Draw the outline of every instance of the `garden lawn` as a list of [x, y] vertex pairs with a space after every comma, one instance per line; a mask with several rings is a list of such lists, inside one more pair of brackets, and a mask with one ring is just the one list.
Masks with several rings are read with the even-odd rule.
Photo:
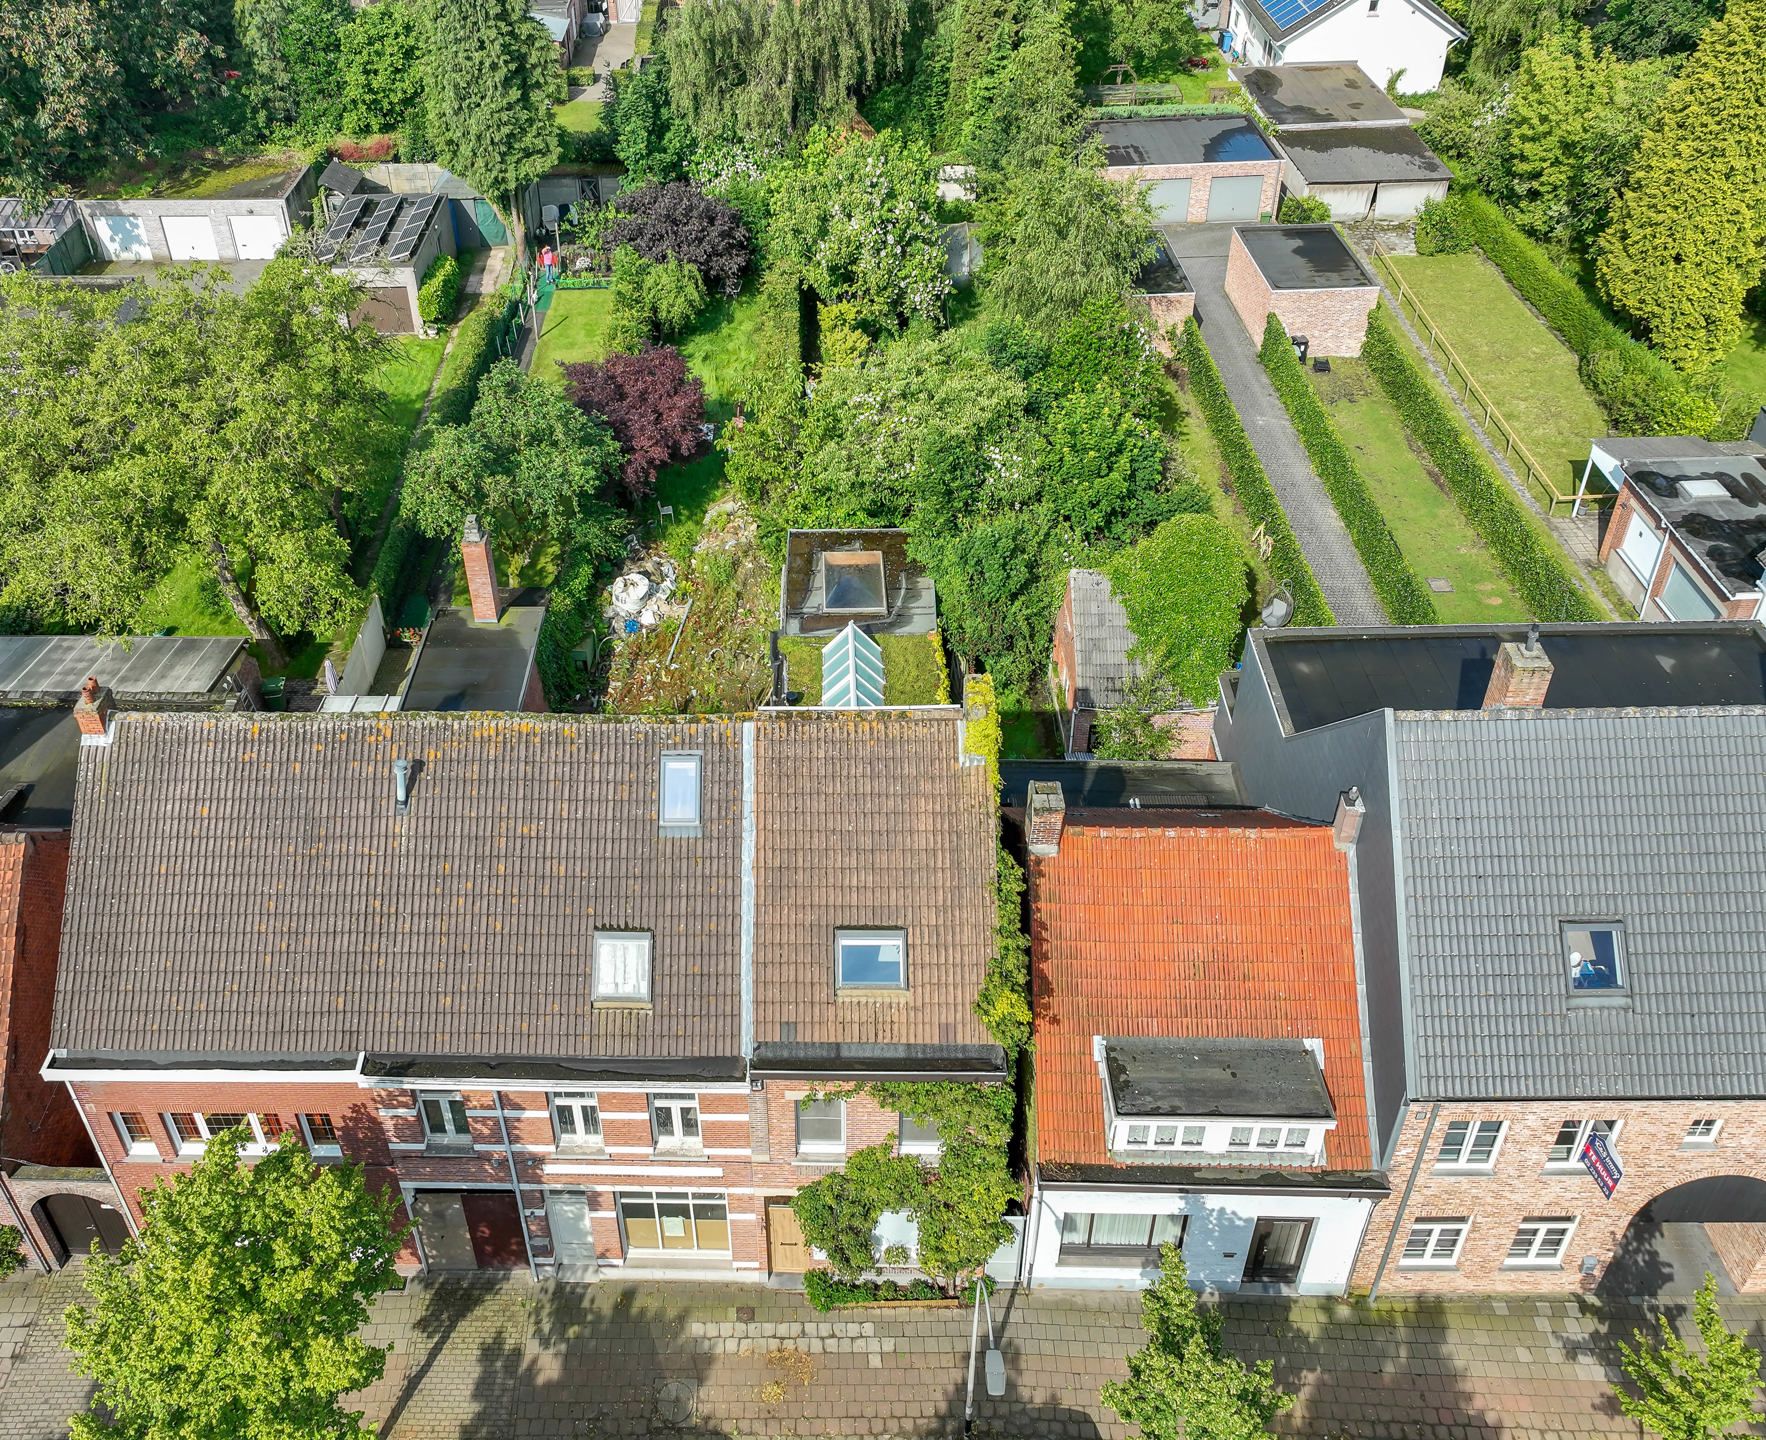
[[296, 151], [248, 158], [230, 163], [209, 161], [194, 157], [184, 162], [186, 168], [174, 178], [157, 185], [155, 193], [165, 198], [211, 198], [220, 196], [239, 185], [270, 179], [302, 167], [306, 159]]
[[[941, 647], [935, 635], [885, 636], [876, 637], [883, 654], [886, 705], [933, 705], [946, 702], [948, 684]], [[801, 693], [801, 705], [816, 706], [821, 703], [821, 653], [828, 640], [800, 636], [780, 638], [780, 650], [786, 661], [788, 690]]]
[[1755, 406], [1766, 406], [1766, 318], [1747, 313], [1743, 316], [1744, 337], [1724, 361], [1723, 368], [1727, 381]]
[[1528, 619], [1527, 610], [1476, 533], [1407, 438], [1398, 413], [1361, 361], [1336, 359], [1329, 374], [1310, 373], [1310, 379], [1356, 461], [1403, 555], [1424, 582], [1438, 577], [1451, 583], [1453, 592], [1430, 595], [1444, 624]]
[[377, 527], [380, 513], [401, 471], [406, 450], [448, 344], [445, 337], [404, 336], [394, 340], [377, 378], [386, 398], [385, 413], [390, 423], [375, 448], [373, 485], [348, 509], [361, 534], [370, 538]]
[[715, 298], [689, 332], [676, 342], [693, 374], [704, 384], [709, 417], [721, 423], [732, 413], [739, 377], [753, 364], [756, 328], [766, 312], [758, 294], [751, 289], [733, 299]]
[[1189, 473], [1209, 491], [1214, 513], [1236, 533], [1253, 572], [1253, 606], [1259, 608], [1277, 589], [1266, 561], [1258, 554], [1252, 540], [1255, 527], [1234, 498], [1225, 462], [1210, 430], [1190, 394], [1173, 383], [1169, 388], [1164, 423], [1167, 434], [1173, 439]]
[[603, 101], [583, 98], [559, 105], [554, 108], [554, 117], [560, 129], [573, 134], [589, 134], [601, 129], [603, 116]]
[[1591, 440], [1609, 433], [1604, 413], [1581, 383], [1575, 356], [1508, 285], [1501, 273], [1477, 252], [1445, 255], [1388, 257], [1386, 262], [1406, 283], [1491, 401], [1563, 493], [1573, 492], [1586, 462]]
[[563, 377], [558, 364], [602, 360], [606, 354], [606, 333], [612, 311], [612, 298], [610, 289], [557, 290], [547, 308], [530, 371], [537, 378], [562, 388]]

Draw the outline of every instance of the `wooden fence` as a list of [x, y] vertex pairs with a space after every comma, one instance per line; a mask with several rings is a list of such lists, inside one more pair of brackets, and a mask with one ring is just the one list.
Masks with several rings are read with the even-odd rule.
[[[1563, 490], [1546, 467], [1542, 466], [1472, 374], [1420, 300], [1390, 261], [1392, 254], [1376, 236], [1373, 246], [1375, 260], [1413, 322], [1419, 327], [1469, 407], [1479, 414], [1483, 428], [1499, 442], [1506, 458], [1531, 485], [1551, 516], [1557, 514], [1559, 506], [1574, 506], [1577, 497], [1574, 490]], [[1584, 496], [1584, 505], [1610, 502], [1613, 496]]]

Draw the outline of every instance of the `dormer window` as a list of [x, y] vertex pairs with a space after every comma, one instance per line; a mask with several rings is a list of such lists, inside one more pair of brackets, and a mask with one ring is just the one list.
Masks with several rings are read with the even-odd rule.
[[1567, 922], [1562, 927], [1562, 941], [1568, 986], [1574, 998], [1623, 995], [1626, 985], [1623, 928], [1619, 922]]
[[695, 836], [700, 833], [701, 815], [701, 783], [702, 757], [698, 753], [668, 752], [661, 756], [659, 784], [659, 825], [664, 835]]
[[902, 990], [907, 989], [905, 932], [898, 930], [855, 930], [836, 931], [836, 984], [839, 991]]

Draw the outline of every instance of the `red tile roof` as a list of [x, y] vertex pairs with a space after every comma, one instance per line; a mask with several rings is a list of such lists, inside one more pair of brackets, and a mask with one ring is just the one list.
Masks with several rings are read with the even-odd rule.
[[1102, 1086], [1092, 1049], [1093, 1036], [1315, 1038], [1323, 1040], [1326, 1082], [1339, 1119], [1325, 1146], [1328, 1170], [1372, 1169], [1347, 859], [1335, 846], [1331, 829], [1258, 811], [1127, 818], [1069, 811], [1058, 856], [1030, 859], [1038, 1163], [1108, 1164]]

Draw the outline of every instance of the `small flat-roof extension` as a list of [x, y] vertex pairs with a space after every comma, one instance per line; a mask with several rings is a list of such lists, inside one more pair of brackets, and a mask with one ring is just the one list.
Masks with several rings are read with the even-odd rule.
[[1371, 288], [1377, 284], [1332, 225], [1325, 223], [1305, 225], [1262, 225], [1237, 227], [1235, 232], [1270, 287], [1275, 290], [1305, 290]]
[[1446, 181], [1452, 173], [1409, 126], [1352, 125], [1284, 132], [1279, 139], [1285, 155], [1309, 184], [1339, 184]]
[[1102, 1041], [1112, 1104], [1118, 1117], [1335, 1119], [1335, 1112], [1316, 1056], [1302, 1038], [1166, 1037], [1107, 1037]]
[[1301, 127], [1345, 125], [1381, 125], [1407, 128], [1409, 123], [1402, 111], [1360, 67], [1351, 63], [1325, 63], [1232, 67], [1230, 74], [1239, 81], [1261, 113], [1282, 131]]

